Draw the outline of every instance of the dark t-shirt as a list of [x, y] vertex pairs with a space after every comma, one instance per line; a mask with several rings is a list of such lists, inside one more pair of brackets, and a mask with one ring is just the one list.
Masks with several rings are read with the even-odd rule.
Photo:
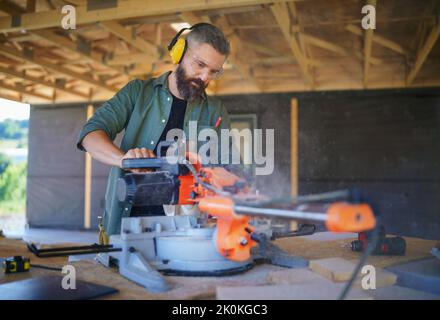
[[[184, 118], [187, 105], [187, 101], [178, 98], [173, 95], [172, 94], [173, 100], [169, 118], [167, 123], [164, 129], [154, 150], [155, 155], [158, 156], [158, 152], [157, 147], [161, 141], [165, 141], [168, 131], [172, 130], [177, 128], [183, 130]], [[163, 154], [167, 150], [161, 150]]]
[[[184, 118], [187, 105], [187, 101], [178, 98], [172, 95], [173, 99], [169, 118], [167, 123], [164, 129], [154, 150], [156, 157], [158, 153], [157, 147], [161, 141], [165, 141], [168, 131], [174, 129], [178, 128], [183, 130]], [[162, 205], [158, 205], [154, 206], [146, 206], [132, 207], [131, 211], [130, 216], [152, 216], [165, 215]], [[165, 151], [166, 153], [166, 148], [165, 150], [161, 150], [163, 155]]]

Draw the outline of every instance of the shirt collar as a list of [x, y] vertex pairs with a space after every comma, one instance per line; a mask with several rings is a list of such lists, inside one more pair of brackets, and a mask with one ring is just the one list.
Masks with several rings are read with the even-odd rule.
[[[169, 90], [168, 85], [168, 78], [171, 73], [171, 71], [168, 71], [153, 80], [153, 87], [162, 86], [168, 90]], [[202, 100], [206, 100], [207, 98], [207, 96], [205, 90], [204, 90], [201, 95]]]

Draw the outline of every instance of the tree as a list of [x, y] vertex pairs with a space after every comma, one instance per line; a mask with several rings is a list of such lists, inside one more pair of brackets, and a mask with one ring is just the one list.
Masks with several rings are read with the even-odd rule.
[[11, 159], [6, 155], [2, 153], [0, 153], [0, 175], [4, 174], [3, 173], [11, 163]]

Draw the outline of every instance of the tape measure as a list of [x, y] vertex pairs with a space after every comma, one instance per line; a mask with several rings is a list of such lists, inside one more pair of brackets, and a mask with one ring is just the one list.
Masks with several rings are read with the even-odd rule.
[[12, 256], [14, 257], [9, 257], [4, 259], [3, 264], [5, 274], [24, 272], [26, 272], [30, 270], [30, 259], [26, 257], [22, 256]]

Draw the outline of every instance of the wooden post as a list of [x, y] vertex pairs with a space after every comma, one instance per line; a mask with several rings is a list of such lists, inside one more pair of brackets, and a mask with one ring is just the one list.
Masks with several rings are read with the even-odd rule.
[[292, 98], [291, 101], [291, 131], [290, 129], [291, 135], [291, 196], [294, 197], [298, 195], [298, 102], [296, 98]]
[[[84, 228], [89, 229], [91, 228], [91, 188], [92, 160], [90, 154], [86, 152], [85, 155], [85, 176], [84, 199]], [[87, 105], [87, 120], [91, 118], [94, 112], [94, 108], [92, 104]]]

